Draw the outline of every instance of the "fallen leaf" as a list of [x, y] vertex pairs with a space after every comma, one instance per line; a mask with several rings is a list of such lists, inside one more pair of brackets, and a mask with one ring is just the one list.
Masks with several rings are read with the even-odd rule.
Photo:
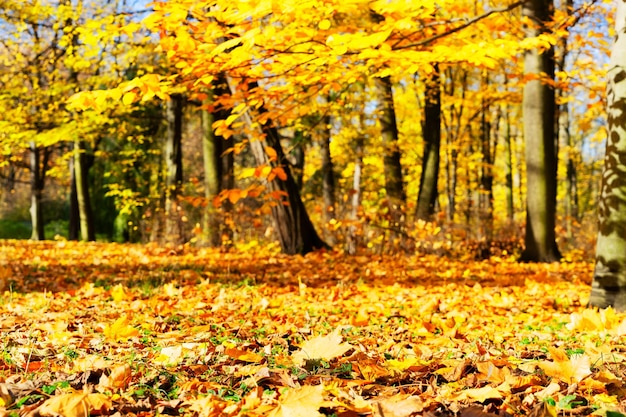
[[92, 393], [88, 394], [84, 393], [71, 393], [69, 394], [62, 394], [54, 396], [48, 399], [37, 409], [37, 413], [41, 416], [48, 416], [55, 417], [59, 416], [68, 417], [89, 417], [91, 413], [103, 414], [112, 408], [112, 402], [106, 395], [102, 394]]
[[270, 417], [323, 417], [324, 415], [319, 412], [319, 408], [325, 404], [323, 396], [323, 388], [321, 385], [311, 386], [308, 385], [297, 388], [287, 390], [282, 398], [278, 407], [269, 414]]
[[341, 356], [353, 347], [348, 343], [342, 343], [343, 337], [336, 331], [325, 336], [318, 336], [303, 343], [300, 350], [294, 353], [292, 356], [294, 363], [298, 365], [303, 365], [306, 360], [318, 360], [316, 359], [331, 360]]

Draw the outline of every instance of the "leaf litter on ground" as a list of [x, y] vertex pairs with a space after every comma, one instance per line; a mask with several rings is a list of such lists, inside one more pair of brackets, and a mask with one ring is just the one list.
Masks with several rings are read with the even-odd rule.
[[611, 310], [585, 309], [593, 265], [583, 262], [543, 265], [519, 264], [506, 257], [480, 262], [427, 255], [403, 256], [349, 256], [329, 251], [289, 257], [266, 250], [221, 252], [217, 250], [95, 243], [2, 241], [0, 247], [0, 415], [57, 416], [117, 415], [236, 416], [403, 416], [619, 415], [625, 411], [626, 316]]

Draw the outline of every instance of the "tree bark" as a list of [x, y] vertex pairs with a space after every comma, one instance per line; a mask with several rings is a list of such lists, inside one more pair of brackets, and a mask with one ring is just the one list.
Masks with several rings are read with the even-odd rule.
[[85, 153], [86, 149], [84, 141], [77, 139], [74, 145], [74, 164], [75, 174], [76, 196], [78, 204], [80, 223], [81, 239], [84, 241], [95, 241], [95, 232], [89, 187], [89, 178], [88, 176], [90, 165], [87, 160], [88, 158]]
[[80, 239], [80, 213], [78, 203], [76, 179], [76, 174], [74, 166], [75, 164], [75, 159], [73, 155], [69, 162], [70, 176], [70, 197], [69, 206], [70, 210], [69, 215], [68, 238], [69, 240], [76, 241]]
[[[258, 165], [279, 166], [283, 169], [286, 177], [283, 181], [277, 177], [266, 181], [267, 192], [284, 196], [284, 200], [271, 207], [273, 221], [283, 253], [288, 254], [305, 254], [318, 249], [328, 248], [327, 244], [320, 238], [311, 221], [302, 200], [295, 180], [291, 172], [289, 163], [282, 148], [280, 135], [271, 118], [263, 116], [259, 119], [265, 119], [265, 123], [254, 123], [250, 114], [247, 112], [242, 115], [245, 122], [250, 130], [259, 130], [256, 126], [260, 125], [259, 138], [250, 141], [251, 150]], [[266, 153], [265, 147], [271, 148], [276, 154], [276, 160], [272, 161]], [[232, 80], [227, 80], [232, 94], [236, 94], [236, 87]], [[249, 91], [259, 87], [256, 82], [250, 82]], [[262, 115], [266, 114], [267, 110], [262, 105], [257, 111]]]
[[[204, 229], [207, 240], [212, 246], [218, 246], [223, 243], [232, 241], [233, 231], [223, 220], [232, 210], [232, 204], [227, 200], [221, 203], [221, 213], [213, 206], [213, 200], [221, 191], [234, 188], [234, 152], [225, 152], [233, 146], [233, 137], [226, 138], [215, 134], [212, 126], [215, 121], [224, 120], [230, 115], [230, 111], [220, 106], [215, 107], [213, 99], [204, 104], [212, 110], [203, 109], [201, 114], [203, 135], [203, 151], [205, 178], [205, 196], [208, 202], [204, 218]], [[220, 77], [214, 82], [212, 94], [214, 98], [228, 93], [225, 77]]]
[[[540, 262], [556, 262], [562, 257], [556, 245], [555, 226], [557, 182], [557, 163], [555, 129], [555, 101], [554, 88], [547, 82], [554, 79], [554, 52], [552, 47], [544, 52], [534, 49], [526, 51], [524, 59], [524, 74], [533, 78], [524, 85], [523, 98], [523, 115], [527, 184], [527, 209], [525, 239], [525, 248], [521, 256], [521, 261]], [[535, 37], [546, 31], [545, 24], [551, 21], [553, 10], [552, 1], [530, 0], [523, 5], [523, 13], [531, 22], [525, 29], [526, 37]]]
[[385, 182], [385, 188], [387, 195], [388, 206], [393, 228], [401, 228], [404, 222], [404, 211], [406, 204], [406, 198], [403, 183], [402, 175], [401, 154], [398, 145], [398, 131], [394, 104], [392, 84], [390, 77], [383, 77], [381, 78], [376, 78], [375, 82], [378, 94], [378, 106], [380, 114], [379, 119], [381, 127], [381, 132], [384, 156], [383, 154], [383, 159]]
[[31, 240], [45, 240], [43, 206], [43, 193], [45, 182], [45, 177], [47, 172], [50, 153], [49, 148], [40, 148], [34, 141], [30, 143], [30, 155], [29, 166], [30, 170], [31, 202], [30, 212], [32, 227]]
[[[324, 206], [324, 219], [327, 224], [336, 217], [335, 186], [334, 167], [330, 151], [331, 129], [331, 117], [327, 115], [322, 118], [321, 135], [321, 141], [320, 141], [322, 161], [322, 190]], [[331, 231], [325, 236], [330, 245], [335, 245], [335, 239]]]
[[164, 150], [165, 168], [165, 241], [169, 243], [178, 243], [182, 236], [182, 231], [180, 225], [180, 218], [178, 200], [180, 193], [183, 179], [182, 162], [182, 126], [184, 99], [182, 95], [178, 94], [173, 94], [166, 105], [166, 115], [167, 127]]
[[626, 169], [626, 0], [619, 0], [617, 4], [617, 10], [615, 19], [616, 35], [609, 64], [607, 94], [608, 134], [602, 179], [602, 186], [599, 204], [599, 228], [596, 249], [596, 261], [590, 297], [590, 305], [603, 308], [611, 306], [620, 311], [626, 310], [626, 177], [624, 173]]
[[505, 107], [505, 132], [504, 137], [505, 169], [505, 194], [507, 213], [507, 220], [512, 224], [514, 220], [514, 201], [513, 178], [513, 150], [510, 119], [510, 109], [507, 103]]
[[422, 128], [424, 143], [422, 169], [416, 209], [416, 218], [423, 220], [430, 220], [435, 213], [435, 208], [438, 192], [439, 163], [440, 159], [441, 129], [441, 85], [440, 76], [437, 65], [435, 65], [435, 73], [426, 81], [424, 115], [424, 123]]

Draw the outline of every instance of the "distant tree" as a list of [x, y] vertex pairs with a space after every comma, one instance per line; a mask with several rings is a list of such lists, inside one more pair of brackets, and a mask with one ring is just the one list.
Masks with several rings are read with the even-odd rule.
[[626, 310], [626, 177], [624, 173], [626, 169], [626, 1], [617, 1], [617, 9], [615, 21], [616, 35], [609, 64], [607, 93], [608, 135], [602, 180], [602, 186], [599, 204], [599, 228], [596, 249], [596, 261], [589, 304], [603, 308], [611, 305], [618, 310]]

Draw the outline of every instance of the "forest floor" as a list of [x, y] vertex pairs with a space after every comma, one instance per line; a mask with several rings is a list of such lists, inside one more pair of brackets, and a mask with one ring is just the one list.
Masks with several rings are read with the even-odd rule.
[[591, 263], [520, 264], [511, 259], [493, 258], [488, 261], [455, 260], [433, 255], [405, 256], [349, 256], [331, 252], [289, 257], [260, 250], [225, 252], [203, 249], [93, 243], [0, 241], [0, 416], [172, 415], [177, 416], [370, 416], [374, 417], [528, 415], [619, 415], [626, 407], [626, 315], [585, 308], [592, 271]]

